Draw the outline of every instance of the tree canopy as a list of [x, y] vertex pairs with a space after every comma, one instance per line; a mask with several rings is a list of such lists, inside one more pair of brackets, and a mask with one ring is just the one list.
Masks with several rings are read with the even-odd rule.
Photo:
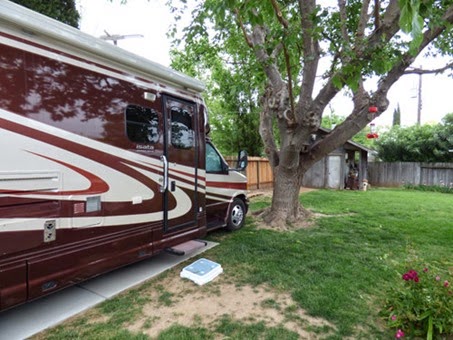
[[202, 39], [196, 44], [188, 44], [183, 51], [172, 49], [171, 54], [171, 67], [197, 78], [202, 79], [207, 85], [207, 89], [204, 95], [209, 111], [211, 131], [211, 136], [222, 153], [228, 155], [236, 154], [239, 149], [247, 149], [250, 156], [261, 156], [263, 151], [263, 144], [258, 130], [259, 124], [258, 88], [259, 84], [253, 83], [255, 69], [247, 62], [248, 58], [239, 56], [234, 60], [226, 62], [223, 58], [225, 54], [223, 50], [213, 47], [209, 47], [207, 39]]
[[44, 1], [40, 0], [10, 0], [13, 2], [45, 15], [76, 28], [79, 28], [80, 15], [77, 10], [75, 4], [75, 0], [48, 0]]
[[[409, 71], [416, 57], [424, 51], [431, 55], [450, 55], [452, 51], [453, 0], [340, 0], [336, 1], [297, 0], [206, 0], [197, 4], [192, 13], [193, 19], [190, 25], [184, 29], [183, 43], [186, 48], [197, 49], [199, 55], [215, 50], [227, 71], [241, 73], [260, 98], [253, 96], [260, 113], [260, 134], [274, 173], [274, 190], [272, 206], [265, 218], [267, 222], [293, 221], [302, 215], [298, 197], [299, 188], [306, 170], [316, 162], [351, 138], [389, 107], [388, 91], [399, 78]], [[344, 90], [350, 94], [353, 107], [348, 116], [322, 139], [313, 142], [310, 137], [320, 126], [324, 111], [333, 98]], [[187, 9], [186, 0], [168, 0], [176, 16], [182, 15]], [[238, 65], [246, 65], [254, 72], [246, 73]], [[447, 65], [443, 70], [450, 69], [451, 65]]]

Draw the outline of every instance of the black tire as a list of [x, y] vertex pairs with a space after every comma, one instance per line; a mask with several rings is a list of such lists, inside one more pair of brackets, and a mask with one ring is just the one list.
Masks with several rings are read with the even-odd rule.
[[228, 217], [227, 222], [226, 229], [230, 231], [234, 231], [239, 229], [242, 228], [245, 222], [246, 209], [243, 200], [239, 199], [240, 198], [235, 198], [232, 203], [230, 209], [228, 213]]

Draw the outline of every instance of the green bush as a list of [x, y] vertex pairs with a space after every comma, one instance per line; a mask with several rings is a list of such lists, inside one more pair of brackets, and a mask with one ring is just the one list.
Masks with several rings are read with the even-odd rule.
[[375, 143], [379, 158], [386, 162], [452, 162], [452, 157], [449, 151], [453, 145], [453, 114], [450, 114], [443, 118], [443, 123], [434, 125], [416, 125], [404, 128], [397, 125], [387, 132], [381, 134], [379, 138]]
[[453, 186], [449, 186], [433, 185], [430, 186], [426, 185], [419, 185], [405, 184], [404, 187], [406, 189], [423, 191], [438, 192], [444, 193], [451, 194], [453, 193]]

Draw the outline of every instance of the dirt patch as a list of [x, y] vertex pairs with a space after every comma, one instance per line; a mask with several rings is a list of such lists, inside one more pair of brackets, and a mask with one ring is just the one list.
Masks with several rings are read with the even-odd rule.
[[[263, 221], [263, 216], [268, 212], [268, 208], [257, 211], [255, 211], [251, 214], [255, 217], [255, 226], [259, 229], [267, 229], [275, 231], [280, 231], [284, 232], [297, 230], [300, 229], [304, 229], [312, 227], [315, 223], [317, 216], [308, 209], [301, 208], [300, 216], [299, 220], [293, 222], [289, 224], [287, 223], [278, 226], [274, 224], [271, 226]], [[248, 193], [248, 197], [252, 200], [262, 198], [271, 198], [273, 193], [272, 189], [268, 189], [266, 190], [255, 190]], [[318, 190], [319, 189], [301, 187], [300, 193], [304, 193]]]
[[263, 287], [239, 286], [227, 281], [224, 274], [204, 286], [198, 286], [189, 280], [181, 279], [177, 273], [172, 273], [157, 286], [151, 286], [146, 292], [152, 301], [144, 306], [142, 316], [127, 328], [132, 331], [145, 333], [151, 337], [156, 337], [161, 332], [174, 324], [190, 327], [204, 327], [213, 331], [220, 320], [224, 317], [228, 317], [233, 320], [245, 323], [254, 323], [262, 321], [269, 327], [282, 326], [299, 334], [301, 339], [315, 339], [319, 337], [312, 331], [318, 329], [324, 329], [322, 336], [326, 336], [325, 330], [333, 330], [334, 326], [324, 320], [310, 316], [296, 305], [288, 294], [282, 294]]
[[301, 229], [305, 229], [310, 228], [314, 226], [316, 222], [316, 218], [321, 217], [314, 214], [310, 215], [310, 217], [302, 217], [297, 221], [291, 224], [285, 224], [277, 227], [274, 225], [270, 225], [264, 222], [261, 215], [262, 211], [257, 214], [253, 214], [255, 218], [255, 227], [258, 229], [266, 229], [276, 231], [284, 232], [293, 231]]
[[[259, 196], [266, 197], [272, 197], [273, 191], [272, 187], [271, 189], [267, 189], [259, 190], [261, 189], [250, 190], [248, 193], [248, 197], [250, 198], [261, 197]], [[300, 193], [304, 193], [319, 190], [315, 188], [310, 188], [302, 187], [301, 186]]]

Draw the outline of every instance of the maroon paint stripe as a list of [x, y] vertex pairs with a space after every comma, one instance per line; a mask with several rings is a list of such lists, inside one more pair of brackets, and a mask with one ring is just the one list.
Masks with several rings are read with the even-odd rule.
[[89, 159], [95, 162], [103, 163], [109, 167], [129, 176], [139, 181], [150, 188], [155, 192], [158, 191], [158, 184], [153, 181], [141, 173], [124, 164], [129, 164], [146, 170], [155, 173], [160, 174], [161, 172], [157, 171], [150, 167], [146, 167], [139, 163], [135, 163], [129, 160], [120, 158], [93, 148], [64, 139], [35, 129], [0, 118], [0, 126], [10, 131], [50, 144], [59, 148], [64, 149], [78, 155]]
[[211, 187], [229, 189], [239, 189], [246, 190], [247, 188], [247, 183], [235, 182], [237, 183], [223, 182], [214, 182], [208, 181], [206, 184], [207, 187]]
[[89, 188], [85, 190], [79, 190], [56, 192], [58, 193], [52, 192], [42, 192], [43, 194], [50, 195], [80, 195], [85, 194], [83, 195], [106, 193], [109, 189], [109, 185], [103, 180], [99, 177], [89, 172], [77, 167], [67, 163], [42, 155], [36, 153], [30, 152], [31, 153], [46, 159], [53, 161], [73, 170], [89, 180], [90, 184]]

